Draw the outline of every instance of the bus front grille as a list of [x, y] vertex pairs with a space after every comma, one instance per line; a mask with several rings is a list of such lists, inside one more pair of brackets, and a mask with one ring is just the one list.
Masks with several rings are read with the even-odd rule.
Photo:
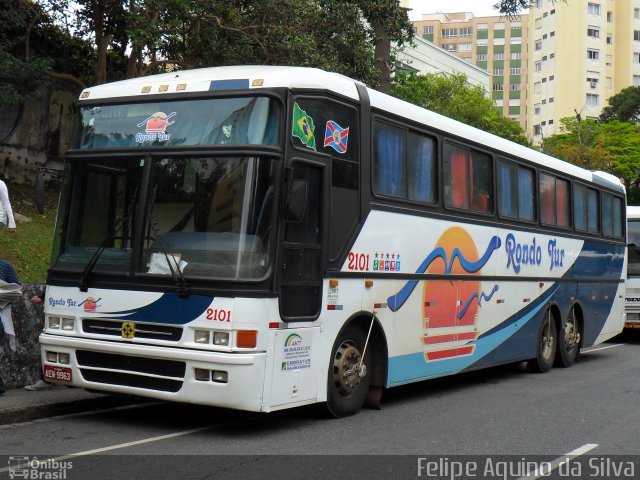
[[[182, 335], [183, 329], [180, 327], [150, 324], [144, 323], [135, 323], [135, 329], [134, 338], [152, 339], [170, 341], [176, 342], [180, 340]], [[82, 323], [83, 331], [86, 333], [117, 336], [122, 336], [122, 331], [123, 321], [119, 321], [96, 319], [83, 319]]]
[[79, 349], [76, 353], [76, 358], [82, 375], [85, 380], [98, 383], [126, 386], [160, 391], [175, 392], [179, 391], [182, 386], [187, 364], [181, 361], [159, 359], [89, 351]]

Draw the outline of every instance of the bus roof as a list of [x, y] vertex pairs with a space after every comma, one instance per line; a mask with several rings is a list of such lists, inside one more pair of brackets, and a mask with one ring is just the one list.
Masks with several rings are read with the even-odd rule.
[[359, 99], [356, 85], [361, 83], [342, 75], [314, 68], [282, 66], [223, 66], [179, 71], [136, 78], [99, 85], [85, 89], [80, 95], [80, 99], [108, 99], [118, 97], [137, 96], [146, 94], [171, 93], [184, 93], [223, 90], [234, 88], [273, 88], [277, 87], [323, 89], [332, 90], [355, 100]]
[[[96, 100], [159, 94], [204, 92], [246, 88], [251, 89], [284, 87], [291, 88], [328, 90], [359, 101], [357, 85], [365, 86], [360, 82], [339, 74], [314, 68], [285, 66], [259, 66], [227, 66], [185, 70], [130, 79], [96, 86], [85, 89], [80, 96], [80, 100]], [[554, 170], [591, 182], [624, 192], [624, 187], [617, 178], [604, 172], [592, 172], [460, 122], [372, 89], [367, 88], [372, 107], [392, 113], [452, 134], [460, 138], [473, 141], [513, 156], [531, 161]]]

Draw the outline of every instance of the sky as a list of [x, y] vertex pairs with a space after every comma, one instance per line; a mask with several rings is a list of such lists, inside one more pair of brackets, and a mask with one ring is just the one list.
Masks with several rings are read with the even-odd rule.
[[499, 15], [498, 11], [491, 7], [499, 0], [409, 0], [409, 6], [413, 10], [409, 12], [411, 20], [420, 20], [423, 14], [439, 12], [472, 12], [476, 16], [494, 16]]

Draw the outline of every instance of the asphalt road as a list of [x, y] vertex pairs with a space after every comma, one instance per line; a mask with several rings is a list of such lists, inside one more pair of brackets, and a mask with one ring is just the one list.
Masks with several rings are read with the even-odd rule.
[[[568, 369], [556, 368], [545, 374], [528, 374], [521, 363], [397, 388], [384, 393], [382, 410], [363, 410], [357, 415], [339, 420], [329, 419], [320, 405], [264, 415], [189, 405], [151, 402], [95, 412], [85, 412], [0, 427], [0, 479], [22, 471], [14, 467], [19, 457], [32, 462], [34, 457], [45, 463], [35, 467], [40, 478], [216, 478], [450, 478], [516, 478], [529, 471], [516, 470], [526, 461], [550, 462], [558, 474], [558, 460], [570, 453], [595, 462], [571, 478], [624, 478], [640, 478], [640, 433], [640, 335], [635, 333], [584, 351], [580, 362]], [[480, 467], [502, 455], [512, 468], [512, 475], [503, 476], [500, 471], [466, 471], [459, 477], [452, 462], [481, 463]], [[418, 468], [419, 458], [441, 461], [433, 477]]]

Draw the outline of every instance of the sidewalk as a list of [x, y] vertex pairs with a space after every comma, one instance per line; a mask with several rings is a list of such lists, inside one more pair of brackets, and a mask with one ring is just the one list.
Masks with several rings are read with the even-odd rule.
[[132, 403], [140, 400], [130, 397], [106, 395], [88, 392], [84, 389], [64, 386], [56, 386], [50, 390], [28, 391], [21, 388], [7, 390], [5, 394], [0, 396], [0, 425], [34, 420], [40, 418], [67, 414], [76, 412], [109, 408]]

